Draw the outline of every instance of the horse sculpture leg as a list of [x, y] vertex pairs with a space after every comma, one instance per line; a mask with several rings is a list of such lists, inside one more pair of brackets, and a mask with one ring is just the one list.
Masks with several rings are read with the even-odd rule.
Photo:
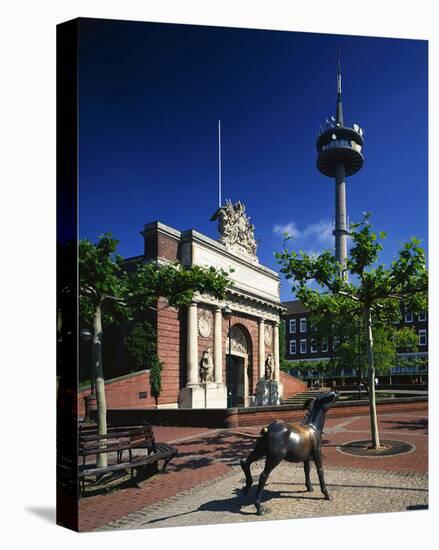
[[257, 511], [257, 515], [262, 515], [267, 512], [261, 505], [262, 492], [270, 473], [282, 460], [284, 456], [271, 455], [267, 455], [266, 462], [264, 469], [260, 476], [255, 500], [255, 504]]
[[307, 492], [313, 492], [313, 488], [310, 479], [310, 461], [309, 459], [304, 461], [305, 485], [306, 484]]
[[256, 447], [249, 455], [246, 459], [242, 459], [240, 462], [241, 467], [245, 475], [246, 483], [242, 490], [243, 490], [244, 495], [247, 495], [252, 485], [253, 480], [250, 469], [251, 464], [264, 456], [264, 452], [263, 449], [258, 448], [258, 444]]
[[320, 449], [316, 449], [314, 452], [314, 459], [319, 479], [321, 490], [324, 495], [326, 500], [331, 500], [333, 499], [331, 495], [329, 493], [325, 483], [324, 474], [322, 466], [321, 454]]

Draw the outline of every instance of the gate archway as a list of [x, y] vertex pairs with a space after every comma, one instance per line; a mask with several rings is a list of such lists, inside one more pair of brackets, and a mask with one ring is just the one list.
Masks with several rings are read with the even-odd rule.
[[[228, 406], [248, 406], [249, 402], [249, 390], [252, 386], [252, 370], [251, 366], [252, 348], [252, 344], [251, 337], [246, 327], [239, 324], [235, 324], [231, 328], [226, 341], [226, 380], [228, 399]], [[229, 346], [229, 337], [230, 339], [230, 349]], [[229, 356], [229, 348], [231, 352]]]

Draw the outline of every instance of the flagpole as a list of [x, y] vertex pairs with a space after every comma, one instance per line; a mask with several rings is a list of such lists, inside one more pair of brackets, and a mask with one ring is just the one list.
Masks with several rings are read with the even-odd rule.
[[221, 197], [222, 191], [221, 187], [222, 185], [221, 176], [222, 178], [221, 169], [221, 120], [218, 120], [218, 207], [221, 208]]

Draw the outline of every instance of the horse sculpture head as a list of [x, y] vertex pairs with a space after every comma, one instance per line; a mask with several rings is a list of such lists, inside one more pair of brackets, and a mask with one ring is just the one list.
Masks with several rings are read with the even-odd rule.
[[303, 422], [306, 423], [311, 423], [323, 427], [324, 419], [326, 411], [336, 402], [339, 397], [338, 393], [334, 391], [329, 391], [331, 392], [323, 393], [318, 395], [312, 399], [308, 400], [304, 405], [304, 409], [307, 409]]
[[316, 398], [316, 404], [318, 404], [325, 412], [338, 400], [339, 396], [339, 394], [335, 391], [331, 391], [320, 395]]

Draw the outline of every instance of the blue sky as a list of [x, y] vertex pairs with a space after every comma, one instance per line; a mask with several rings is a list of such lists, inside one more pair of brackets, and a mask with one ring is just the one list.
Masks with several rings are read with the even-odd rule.
[[[365, 129], [364, 168], [347, 181], [347, 211], [351, 221], [359, 221], [364, 211], [371, 212], [373, 226], [388, 233], [381, 261], [389, 263], [401, 243], [415, 234], [427, 247], [428, 153], [427, 103], [428, 45], [426, 41], [145, 23], [82, 20], [80, 28], [79, 116], [80, 236], [95, 240], [99, 234], [110, 230], [120, 241], [120, 253], [127, 257], [142, 253], [143, 243], [139, 233], [145, 223], [157, 220], [181, 230], [193, 228], [216, 239], [216, 223], [208, 221], [217, 207], [217, 120], [222, 119], [223, 179], [223, 200], [244, 201], [260, 242], [258, 252], [261, 263], [277, 270], [274, 252], [282, 248], [284, 229], [296, 236], [290, 246], [317, 252], [333, 246], [334, 182], [317, 172], [315, 143], [320, 124], [335, 112], [336, 92], [336, 48], [341, 48], [345, 123], [357, 123]], [[285, 282], [280, 293], [283, 300], [294, 297]]]

